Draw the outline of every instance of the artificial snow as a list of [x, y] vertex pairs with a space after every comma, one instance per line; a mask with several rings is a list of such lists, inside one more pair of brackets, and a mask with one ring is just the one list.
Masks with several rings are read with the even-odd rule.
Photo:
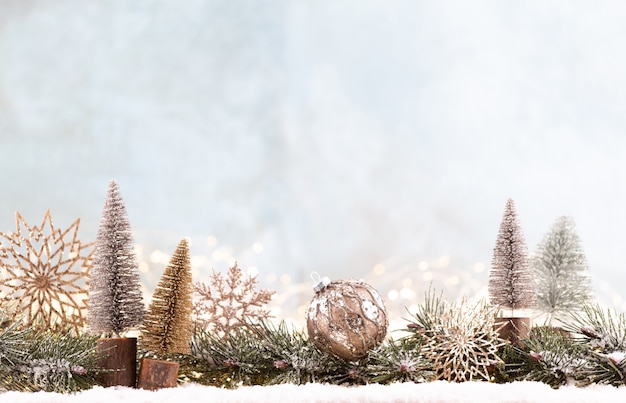
[[[362, 303], [362, 310], [365, 317], [371, 321], [377, 321], [378, 319], [378, 309], [376, 305], [370, 301], [368, 300], [363, 300]], [[380, 305], [383, 306], [385, 305]]]
[[626, 353], [622, 351], [615, 351], [606, 355], [611, 360], [613, 364], [617, 365], [623, 361], [626, 357]]
[[1, 403], [17, 402], [40, 403], [73, 402], [107, 403], [122, 401], [135, 403], [208, 402], [266, 402], [270, 403], [291, 402], [348, 402], [371, 403], [377, 402], [418, 403], [451, 403], [455, 402], [472, 403], [498, 402], [519, 403], [542, 402], [557, 403], [598, 402], [623, 401], [626, 391], [625, 387], [617, 387], [595, 385], [584, 388], [568, 386], [555, 390], [543, 383], [531, 382], [517, 382], [506, 384], [495, 384], [483, 382], [450, 383], [442, 381], [421, 384], [401, 383], [389, 385], [374, 384], [365, 386], [351, 387], [324, 384], [259, 386], [243, 387], [233, 390], [191, 384], [176, 388], [151, 391], [123, 387], [109, 388], [98, 387], [75, 394], [0, 392]]

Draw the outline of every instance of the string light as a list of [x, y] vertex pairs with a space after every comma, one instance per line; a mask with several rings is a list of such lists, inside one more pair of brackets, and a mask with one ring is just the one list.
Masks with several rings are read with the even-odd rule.
[[[423, 291], [431, 284], [435, 287], [442, 287], [447, 297], [454, 298], [461, 292], [472, 297], [476, 296], [482, 283], [471, 279], [471, 274], [485, 272], [486, 266], [482, 261], [476, 261], [463, 268], [451, 267], [451, 256], [441, 255], [432, 259], [423, 259], [410, 263], [388, 265], [380, 262], [373, 265], [370, 274], [379, 278], [375, 281], [384, 293], [390, 317], [400, 319], [405, 317], [408, 307], [416, 308], [420, 302]], [[263, 284], [280, 288], [270, 303], [281, 308], [281, 320], [289, 320], [302, 325], [304, 321], [305, 308], [300, 304], [309, 298], [310, 286], [309, 282], [294, 282], [294, 273], [267, 273], [260, 269], [251, 258], [266, 251], [263, 242], [255, 241], [249, 248], [236, 253], [234, 247], [223, 245], [203, 255], [192, 256], [192, 267], [195, 279], [199, 280], [207, 274], [203, 268], [214, 268], [218, 264], [227, 264], [231, 266], [238, 262], [249, 276], [261, 276]], [[157, 250], [150, 255], [150, 259], [158, 262], [168, 259], [166, 255]], [[217, 238], [214, 234], [206, 238], [207, 246], [217, 246]], [[464, 281], [461, 273], [455, 274], [456, 269], [469, 274], [468, 280]], [[139, 265], [142, 273], [148, 273], [145, 263]], [[444, 273], [439, 273], [439, 268], [448, 266]], [[393, 261], [393, 257], [387, 257], [385, 261]], [[462, 280], [464, 285], [459, 289]], [[280, 287], [288, 287], [281, 291]]]
[[210, 247], [214, 247], [217, 243], [217, 238], [214, 236], [212, 235], [207, 238], [207, 245]]

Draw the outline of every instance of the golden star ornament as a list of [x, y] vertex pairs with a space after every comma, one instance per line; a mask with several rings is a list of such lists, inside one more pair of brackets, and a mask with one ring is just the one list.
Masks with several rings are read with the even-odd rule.
[[51, 212], [47, 210], [40, 226], [31, 226], [16, 212], [16, 232], [0, 233], [0, 309], [6, 311], [14, 322], [20, 320], [26, 325], [39, 330], [49, 331], [72, 330], [77, 333], [85, 326], [88, 291], [87, 291], [94, 243], [83, 243], [77, 238], [80, 219], [75, 220], [66, 230], [54, 228]]

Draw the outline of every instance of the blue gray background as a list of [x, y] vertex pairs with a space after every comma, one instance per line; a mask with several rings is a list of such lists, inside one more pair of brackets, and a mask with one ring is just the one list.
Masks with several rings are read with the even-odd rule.
[[531, 253], [558, 216], [571, 215], [577, 223], [598, 299], [609, 306], [625, 309], [624, 277], [626, 213], [625, 167], [626, 133], [626, 3], [605, 1], [344, 1], [138, 0], [134, 1], [0, 0], [0, 232], [14, 230], [16, 210], [32, 223], [39, 223], [48, 208], [60, 228], [80, 217], [83, 240], [95, 238], [109, 179], [118, 180], [135, 235], [146, 291], [149, 295], [181, 237], [191, 239], [195, 281], [205, 281], [212, 268], [223, 271], [236, 260], [249, 273], [258, 273], [261, 287], [275, 289], [274, 314], [299, 321], [311, 296], [311, 272], [336, 278], [364, 278], [383, 294], [396, 319], [405, 316], [404, 308], [421, 302], [430, 282], [451, 299], [484, 295], [493, 247], [506, 200], [513, 197]]

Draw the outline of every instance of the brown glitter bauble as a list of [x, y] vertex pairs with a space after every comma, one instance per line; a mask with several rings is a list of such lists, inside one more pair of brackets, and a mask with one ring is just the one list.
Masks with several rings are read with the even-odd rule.
[[377, 291], [363, 281], [351, 280], [337, 280], [331, 282], [316, 292], [308, 308], [306, 316], [309, 337], [318, 348], [331, 352], [345, 360], [352, 361], [365, 357], [370, 350], [382, 342], [385, 338], [388, 326], [388, 320], [383, 301]]

